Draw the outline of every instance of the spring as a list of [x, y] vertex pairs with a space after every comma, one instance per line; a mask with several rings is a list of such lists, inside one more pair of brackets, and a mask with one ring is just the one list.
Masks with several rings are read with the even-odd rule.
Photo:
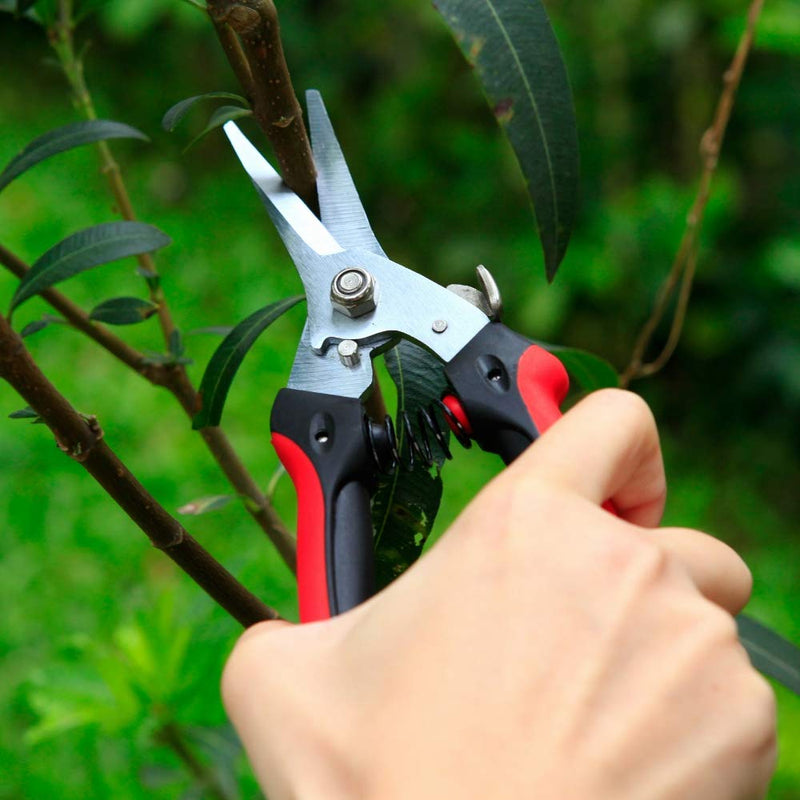
[[395, 424], [388, 414], [382, 422], [376, 422], [364, 416], [364, 430], [375, 465], [380, 472], [391, 475], [398, 466], [409, 472], [420, 463], [430, 469], [436, 462], [431, 437], [446, 460], [453, 459], [446, 434], [438, 420], [437, 410], [442, 414], [457, 441], [465, 448], [471, 447], [471, 439], [465, 427], [445, 403], [439, 399], [425, 407], [419, 406], [416, 413], [417, 431], [415, 431], [408, 413], [404, 410], [398, 417], [408, 444], [406, 454], [401, 455]]

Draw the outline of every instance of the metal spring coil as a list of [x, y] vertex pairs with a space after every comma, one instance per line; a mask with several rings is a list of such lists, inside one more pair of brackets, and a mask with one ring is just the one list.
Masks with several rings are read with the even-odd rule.
[[364, 416], [364, 430], [375, 465], [380, 472], [391, 475], [399, 466], [407, 471], [411, 471], [420, 463], [430, 469], [436, 462], [433, 450], [431, 436], [446, 459], [451, 460], [453, 456], [448, 443], [447, 436], [437, 418], [436, 409], [443, 415], [457, 441], [465, 448], [471, 448], [471, 439], [462, 423], [443, 401], [438, 399], [426, 407], [418, 407], [416, 415], [418, 434], [414, 429], [409, 414], [403, 410], [399, 417], [408, 446], [406, 455], [401, 455], [394, 421], [388, 414], [382, 422], [376, 422]]

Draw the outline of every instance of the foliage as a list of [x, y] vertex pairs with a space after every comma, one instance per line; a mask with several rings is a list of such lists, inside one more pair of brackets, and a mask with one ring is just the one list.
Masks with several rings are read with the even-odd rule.
[[578, 148], [571, 94], [560, 50], [545, 10], [539, 0], [523, 3], [512, 0], [485, 0], [472, 4], [456, 0], [436, 0], [435, 5], [445, 17], [469, 63], [476, 67], [494, 114], [505, 130], [520, 162], [535, 209], [548, 278], [552, 280], [565, 254], [576, 212], [578, 180]]
[[225, 400], [232, 381], [245, 355], [255, 341], [268, 326], [288, 310], [302, 300], [302, 296], [296, 296], [272, 303], [256, 311], [240, 323], [229, 333], [215, 352], [204, 373], [198, 394], [200, 404], [193, 421], [193, 427], [200, 428], [212, 425], [219, 425]]
[[[582, 202], [559, 280], [550, 290], [529, 263], [539, 248], [527, 214], [525, 185], [435, 12], [406, 0], [338, 6], [307, 1], [282, 7], [284, 38], [298, 87], [318, 86], [332, 108], [353, 110], [336, 126], [386, 252], [444, 283], [463, 280], [478, 259], [490, 264], [505, 292], [508, 322], [532, 336], [599, 353], [621, 367], [680, 236], [697, 172], [696, 149], [741, 26], [742, 7], [717, 0], [590, 4], [561, 0], [547, 3], [571, 73], [582, 144]], [[4, 797], [174, 797], [193, 782], [168, 750], [152, 751], [151, 708], [157, 699], [184, 731], [218, 731], [223, 724], [215, 677], [235, 631], [128, 531], [128, 526], [71, 465], [56, 461], [48, 438], [9, 422], [0, 433], [1, 451], [14, 466], [1, 482], [4, 543], [3, 705], [9, 710], [0, 727]], [[705, 223], [697, 288], [681, 346], [667, 374], [641, 386], [661, 424], [672, 491], [666, 521], [710, 529], [744, 552], [757, 578], [753, 614], [798, 641], [796, 520], [798, 513], [796, 441], [800, 416], [797, 198], [800, 194], [797, 44], [793, 3], [773, 3], [766, 7], [757, 50], [746, 77]], [[133, 120], [154, 140], [153, 148], [123, 144], [119, 151], [145, 217], [172, 235], [164, 278], [183, 329], [232, 324], [261, 303], [298, 291], [290, 265], [252, 197], [228, 190], [236, 164], [209, 139], [182, 156], [179, 151], [204, 127], [188, 116], [172, 140], [158, 133], [159, 118], [174, 99], [221, 87], [235, 88], [200, 15], [156, 0], [113, 0], [89, 23], [93, 47], [85, 56], [103, 117]], [[109, 438], [121, 443], [140, 476], [171, 509], [227, 491], [187, 429], [135, 376], [109, 382], [110, 364], [64, 328], [52, 326], [26, 341], [78, 407], [98, 413]], [[4, 190], [4, 239], [31, 260], [81, 226], [110, 214], [91, 155], [80, 149], [33, 171]], [[36, 135], [74, 119], [57, 76], [39, 67], [45, 47], [31, 24], [0, 15], [3, 73], [0, 103], [16, 115], [0, 146], [3, 164]], [[279, 320], [242, 364], [225, 419], [254, 475], [269, 476], [277, 467], [266, 434], [268, 403], [285, 380], [299, 329]], [[192, 521], [194, 530], [253, 588], [291, 616], [291, 577], [268, 547], [259, 546], [232, 504]], [[478, 453], [455, 454], [434, 537], [498, 467]], [[87, 309], [140, 291], [141, 280], [122, 262], [70, 282], [70, 294]], [[780, 694], [783, 762], [770, 798], [796, 798], [800, 784], [800, 716], [792, 699]], [[151, 679], [134, 641], [143, 649], [168, 654], [173, 643], [187, 642], [181, 681]], [[183, 347], [202, 366], [215, 344], [209, 336], [173, 341], [171, 359], [184, 358]], [[32, 297], [17, 312], [19, 326], [44, 319], [42, 301]], [[290, 519], [294, 493], [285, 480], [275, 490], [276, 506]], [[125, 332], [140, 347], [158, 348], [149, 324]], [[78, 715], [95, 719], [52, 738], [45, 731]], [[166, 593], [175, 603], [163, 626], [154, 610]], [[10, 412], [21, 403], [4, 385], [0, 391]], [[236, 765], [243, 794], [253, 789]], [[107, 708], [115, 691], [123, 701], [115, 711]]]
[[84, 271], [128, 256], [152, 252], [171, 243], [170, 238], [153, 226], [137, 222], [120, 221], [104, 223], [85, 229], [71, 235], [49, 249], [34, 263], [15, 291], [11, 304], [12, 310], [31, 297], [56, 284]]

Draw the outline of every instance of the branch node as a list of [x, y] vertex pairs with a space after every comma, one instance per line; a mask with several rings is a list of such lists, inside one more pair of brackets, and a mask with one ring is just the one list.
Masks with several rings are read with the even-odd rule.
[[87, 439], [86, 437], [70, 443], [62, 442], [56, 435], [56, 445], [60, 450], [74, 460], [80, 463], [84, 462], [89, 456], [95, 445], [103, 439], [104, 433], [95, 415], [80, 414], [88, 429], [91, 436]]
[[246, 34], [254, 32], [259, 26], [261, 21], [261, 17], [258, 11], [252, 8], [241, 5], [235, 5], [226, 9], [214, 17], [215, 21], [227, 22], [238, 34]]

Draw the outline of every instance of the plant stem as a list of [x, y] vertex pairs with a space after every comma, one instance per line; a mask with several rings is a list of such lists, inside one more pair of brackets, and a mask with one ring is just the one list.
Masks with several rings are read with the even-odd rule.
[[218, 562], [193, 539], [178, 521], [173, 518], [149, 493], [104, 441], [102, 431], [94, 417], [87, 418], [76, 411], [39, 369], [26, 349], [22, 340], [11, 328], [7, 320], [0, 315], [0, 374], [26, 401], [53, 433], [59, 448], [84, 468], [150, 539], [153, 545], [164, 552], [216, 601], [245, 627], [262, 620], [278, 618], [277, 612], [264, 604], [244, 587]]
[[[97, 120], [97, 113], [85, 79], [82, 59], [75, 52], [72, 0], [59, 0], [59, 14], [57, 20], [48, 32], [49, 39], [72, 91], [75, 105], [88, 120]], [[96, 144], [102, 171], [106, 177], [120, 216], [126, 220], [133, 221], [137, 218], [119, 166], [107, 142], [102, 140]], [[147, 281], [151, 300], [158, 305], [158, 315], [165, 343], [169, 344], [175, 325], [165, 297], [157, 281]], [[156, 277], [158, 273], [154, 258], [149, 252], [135, 256], [144, 274]]]
[[[277, 12], [273, 0], [207, 0], [208, 12], [226, 55], [253, 109], [254, 116], [273, 147], [283, 180], [312, 209], [317, 212], [316, 171], [301, 108], [294, 91], [283, 49]], [[240, 47], [236, 47], [232, 40], [231, 31], [238, 36]]]
[[[635, 379], [653, 375], [665, 365], [677, 346], [685, 319], [696, 267], [699, 244], [699, 236], [706, 207], [710, 196], [712, 180], [718, 166], [719, 156], [737, 92], [752, 45], [764, 0], [752, 0], [749, 8], [746, 27], [741, 36], [733, 59], [723, 78], [723, 87], [711, 125], [702, 137], [700, 149], [703, 160], [703, 168], [698, 189], [672, 266], [660, 289], [654, 306], [635, 343], [629, 363], [620, 375], [620, 385], [625, 388]], [[660, 354], [652, 362], [644, 363], [644, 356], [653, 337], [679, 284], [681, 288], [668, 339]]]
[[[183, 369], [173, 365], [148, 364], [142, 353], [133, 348], [102, 325], [92, 322], [86, 313], [60, 292], [51, 288], [41, 292], [41, 296], [75, 328], [91, 338], [112, 355], [153, 384], [167, 389], [178, 401], [189, 417], [193, 416], [197, 400], [197, 394]], [[222, 428], [204, 428], [200, 433], [216, 462], [243, 501], [247, 510], [273, 543], [289, 567], [294, 571], [296, 558], [294, 537], [286, 528], [267, 498], [242, 463]], [[0, 263], [21, 279], [30, 269], [22, 260], [0, 244]]]
[[198, 759], [185, 740], [178, 724], [173, 721], [167, 721], [155, 733], [155, 740], [170, 748], [184, 765], [197, 783], [207, 791], [206, 797], [216, 800], [235, 800], [217, 780], [211, 769]]
[[[73, 326], [87, 334], [119, 359], [156, 385], [164, 386], [173, 394], [190, 417], [195, 413], [197, 394], [182, 365], [148, 365], [143, 355], [89, 319], [87, 315], [57, 291], [47, 290], [42, 294]], [[224, 433], [219, 429], [213, 429], [201, 434], [216, 461], [238, 494], [243, 498], [247, 510], [269, 537], [289, 567], [295, 570], [295, 541], [242, 463]], [[73, 0], [58, 0], [58, 17], [48, 32], [50, 42], [55, 51], [72, 91], [76, 105], [89, 120], [98, 118], [85, 78], [82, 60], [75, 52], [73, 9]], [[120, 169], [107, 142], [102, 141], [97, 144], [101, 165], [121, 216], [127, 220], [135, 220], [136, 216]], [[159, 321], [164, 339], [168, 347], [175, 325], [165, 296], [157, 280], [148, 282], [151, 300], [157, 304]], [[0, 261], [20, 277], [28, 268], [5, 248], [0, 248]], [[141, 254], [136, 257], [143, 272], [154, 277], [159, 276], [152, 254]]]
[[[277, 12], [273, 0], [207, 0], [208, 13], [223, 49], [245, 95], [251, 104], [255, 118], [267, 136], [274, 150], [284, 182], [318, 214], [318, 199], [316, 187], [316, 171], [301, 108], [294, 90], [283, 49]], [[368, 414], [374, 419], [382, 420], [387, 413], [377, 376], [373, 378], [372, 390], [365, 404]]]

